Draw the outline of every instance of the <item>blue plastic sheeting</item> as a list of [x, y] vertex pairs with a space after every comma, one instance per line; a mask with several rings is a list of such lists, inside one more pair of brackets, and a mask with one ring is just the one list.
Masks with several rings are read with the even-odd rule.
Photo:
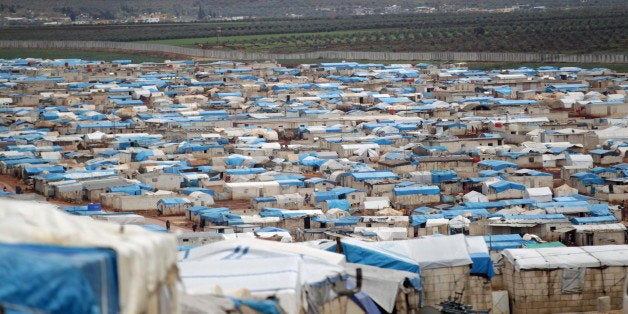
[[234, 166], [238, 166], [242, 165], [245, 161], [251, 159], [240, 155], [231, 155], [225, 160], [225, 164], [228, 165]]
[[145, 151], [141, 151], [134, 155], [134, 160], [139, 161], [144, 161], [148, 159], [148, 157], [153, 156], [154, 156], [154, 154], [152, 150], [143, 150]]
[[571, 177], [574, 177], [580, 181], [585, 185], [600, 184], [604, 184], [604, 179], [592, 173], [583, 172], [579, 172], [579, 173], [572, 174]]
[[266, 169], [262, 168], [242, 168], [238, 169], [227, 169], [225, 172], [230, 175], [244, 175], [257, 174], [261, 173], [266, 172]]
[[24, 172], [28, 175], [33, 175], [40, 174], [44, 172], [53, 173], [61, 173], [65, 171], [63, 167], [64, 166], [32, 166], [28, 167], [24, 167]]
[[496, 201], [492, 202], [464, 202], [463, 206], [470, 209], [476, 209], [495, 208], [502, 208], [508, 206], [505, 202], [501, 201]]
[[200, 192], [214, 196], [215, 195], [215, 191], [209, 189], [197, 187], [191, 187], [184, 189], [183, 192], [185, 195], [189, 195], [194, 192]]
[[158, 232], [167, 233], [167, 229], [159, 225], [149, 224], [145, 225], [141, 225], [141, 227], [147, 230]]
[[[351, 295], [350, 294], [350, 299], [358, 305], [365, 313], [372, 314], [382, 314], [378, 307], [375, 303], [367, 294], [362, 291]], [[347, 288], [352, 289], [355, 285], [348, 281], [347, 282]]]
[[561, 220], [566, 218], [563, 214], [540, 214], [538, 215], [516, 215], [504, 216], [505, 219], [530, 220]]
[[579, 217], [573, 218], [570, 220], [573, 224], [577, 225], [590, 224], [595, 224], [606, 223], [617, 222], [617, 221], [616, 217], [612, 215], [607, 215], [609, 216], [586, 217]]
[[297, 179], [294, 179], [290, 180], [276, 180], [277, 183], [281, 186], [296, 186], [300, 187], [304, 186], [304, 183], [301, 181]]
[[119, 302], [116, 254], [114, 250], [101, 248], [76, 248], [42, 245], [26, 245], [0, 244], [0, 298], [2, 302], [53, 314], [78, 313], [103, 314], [112, 314], [120, 312]]
[[335, 199], [339, 199], [339, 197], [344, 195], [345, 196], [348, 194], [359, 191], [359, 190], [351, 188], [345, 187], [337, 187], [330, 190], [321, 192], [314, 192], [315, 200], [318, 202]]
[[114, 187], [109, 188], [110, 192], [121, 192], [125, 193], [129, 195], [141, 195], [141, 190], [139, 186], [133, 185], [132, 186]]
[[235, 307], [239, 309], [244, 305], [254, 310], [258, 313], [265, 314], [281, 314], [282, 312], [276, 300], [251, 300], [230, 298], [234, 303]]
[[399, 176], [391, 171], [387, 170], [383, 170], [385, 171], [372, 171], [358, 172], [354, 172], [346, 174], [353, 177], [355, 181], [372, 180], [394, 179], [398, 179], [400, 177]]
[[586, 84], [555, 84], [548, 86], [545, 90], [545, 92], [563, 92], [584, 91], [588, 90], [589, 86]]
[[485, 160], [477, 163], [480, 166], [488, 167], [494, 170], [500, 170], [508, 168], [513, 168], [518, 169], [518, 165], [514, 163], [498, 160]]
[[176, 205], [185, 204], [189, 202], [182, 198], [163, 198], [158, 201], [158, 204], [171, 205]]
[[537, 202], [536, 207], [541, 208], [555, 208], [576, 207], [585, 207], [590, 204], [585, 201], [572, 201], [570, 202], [552, 202], [538, 203]]
[[346, 200], [326, 200], [326, 204], [327, 202], [328, 209], [337, 208], [346, 211], [348, 211], [350, 207], [350, 203]]
[[362, 218], [360, 217], [350, 216], [346, 216], [338, 219], [334, 219], [317, 217], [313, 217], [312, 220], [316, 222], [323, 223], [332, 223], [336, 226], [350, 226], [355, 225], [359, 222], [360, 222]]
[[319, 167], [329, 160], [323, 159], [322, 159], [312, 156], [308, 156], [300, 160], [301, 164], [305, 166], [317, 166]]
[[256, 203], [261, 203], [274, 202], [276, 201], [276, 197], [268, 196], [270, 197], [258, 197], [252, 198], [252, 201]]
[[265, 227], [258, 230], [256, 231], [259, 232], [288, 232], [289, 234], [289, 231], [284, 229], [273, 227]]
[[[416, 261], [405, 255], [374, 246], [366, 242], [358, 241], [341, 241], [342, 253], [345, 255], [347, 262], [372, 266], [381, 268], [405, 271], [417, 274], [420, 274], [420, 266]], [[337, 244], [332, 244], [326, 251], [337, 252]]]
[[499, 87], [495, 87], [491, 89], [499, 94], [506, 95], [510, 95], [512, 92], [512, 88], [508, 86], [503, 86]]
[[421, 207], [417, 208], [412, 211], [415, 213], [424, 214], [428, 212], [432, 212], [436, 211], [439, 212], [441, 211], [430, 207], [424, 206]]
[[490, 279], [495, 275], [494, 269], [493, 267], [493, 263], [488, 253], [469, 253], [470, 256], [473, 263], [471, 269], [470, 274], [475, 275], [483, 275]]
[[436, 195], [440, 193], [440, 188], [437, 186], [413, 186], [409, 187], [399, 187], [393, 188], [393, 193], [396, 195], [413, 195], [417, 194], [428, 195]]
[[444, 214], [429, 214], [425, 215], [411, 215], [411, 225], [414, 226], [418, 226], [426, 223], [428, 219], [437, 219], [444, 218]]
[[447, 181], [455, 181], [459, 179], [455, 171], [451, 170], [433, 170], [431, 171], [432, 177], [432, 183], [439, 183]]
[[448, 209], [450, 210], [445, 210], [440, 213], [445, 217], [443, 218], [451, 219], [455, 217], [460, 215], [465, 216], [472, 215], [470, 216], [474, 218], [477, 217], [487, 217], [491, 214], [485, 209]]
[[489, 250], [496, 250], [500, 251], [509, 248], [521, 248], [523, 241], [522, 237], [518, 234], [503, 234], [501, 235], [492, 235], [483, 237], [485, 242], [489, 248]]
[[588, 204], [587, 206], [592, 217], [593, 216], [606, 216], [613, 215], [608, 207], [608, 204]]
[[489, 188], [494, 190], [498, 193], [511, 189], [522, 190], [523, 192], [526, 188], [524, 185], [508, 181], [497, 181], [499, 182], [492, 183], [489, 187]]

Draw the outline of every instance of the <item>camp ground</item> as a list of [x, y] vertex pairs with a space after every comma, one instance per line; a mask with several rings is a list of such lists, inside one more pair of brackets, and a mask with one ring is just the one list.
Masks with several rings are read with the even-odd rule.
[[6, 312], [26, 309], [38, 313], [417, 313], [458, 309], [459, 313], [511, 313], [608, 312], [626, 310], [622, 288], [627, 280], [628, 136], [627, 76], [608, 69], [549, 66], [476, 70], [464, 64], [396, 64], [331, 62], [285, 65], [270, 61], [169, 60], [157, 63], [107, 62], [96, 60], [0, 59], [0, 270], [0, 304]]

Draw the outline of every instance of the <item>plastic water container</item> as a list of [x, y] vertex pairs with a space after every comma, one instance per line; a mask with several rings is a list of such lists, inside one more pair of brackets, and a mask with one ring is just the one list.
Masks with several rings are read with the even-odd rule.
[[88, 211], [100, 211], [101, 209], [101, 203], [89, 203], [87, 207]]

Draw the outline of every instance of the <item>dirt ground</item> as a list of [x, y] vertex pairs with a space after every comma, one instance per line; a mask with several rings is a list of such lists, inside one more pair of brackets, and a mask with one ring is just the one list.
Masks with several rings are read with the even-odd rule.
[[[165, 225], [166, 220], [170, 220], [171, 224], [171, 228], [170, 232], [191, 232], [193, 223], [187, 220], [185, 216], [181, 216], [161, 217], [150, 214], [144, 214], [141, 212], [137, 212], [137, 214], [144, 216], [146, 224], [150, 224], [159, 225], [165, 228], [166, 224]], [[33, 191], [29, 189], [27, 185], [20, 180], [10, 175], [1, 175], [0, 176], [0, 191], [6, 187], [6, 191], [14, 193], [17, 186], [21, 186], [23, 193], [32, 193]], [[60, 206], [84, 206], [90, 203], [88, 202], [80, 202], [74, 203], [53, 199], [49, 199], [48, 202]], [[109, 212], [113, 212], [110, 208], [102, 208], [103, 211]]]

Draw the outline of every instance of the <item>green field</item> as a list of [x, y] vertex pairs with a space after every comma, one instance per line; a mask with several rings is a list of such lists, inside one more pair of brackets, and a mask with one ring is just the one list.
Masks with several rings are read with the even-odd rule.
[[154, 55], [143, 53], [137, 53], [115, 52], [105, 51], [83, 50], [62, 50], [26, 49], [0, 49], [0, 59], [27, 58], [60, 59], [69, 59], [76, 58], [80, 59], [105, 61], [130, 59], [137, 63], [144, 62], [162, 62], [165, 58]]
[[[628, 27], [628, 19], [623, 18], [625, 12], [620, 10], [611, 12], [600, 12], [582, 11], [535, 14], [452, 14], [448, 16], [415, 16], [414, 20], [407, 16], [389, 17], [390, 20], [363, 21], [357, 18], [342, 21], [328, 20], [329, 25], [323, 27], [313, 21], [307, 23], [295, 21], [295, 28], [285, 29], [285, 24], [280, 28], [273, 26], [253, 24], [247, 28], [243, 25], [239, 26], [237, 32], [223, 32], [221, 38], [216, 37], [214, 32], [205, 37], [175, 38], [163, 40], [151, 40], [147, 42], [189, 47], [205, 45], [204, 48], [254, 52], [289, 53], [328, 50], [378, 51], [389, 52], [428, 51], [471, 51], [563, 53], [571, 54], [592, 53], [626, 53], [628, 49], [628, 39], [625, 31]], [[256, 33], [263, 27], [268, 27], [268, 33]], [[248, 32], [252, 33], [239, 35]]]
[[[327, 50], [401, 52], [459, 51], [464, 52], [527, 52], [581, 54], [598, 53], [628, 53], [627, 19], [628, 7], [623, 6], [605, 10], [580, 9], [557, 11], [549, 10], [541, 12], [491, 13], [484, 12], [354, 16], [345, 16], [341, 18], [265, 19], [230, 22], [223, 21], [217, 22], [143, 25], [133, 24], [70, 26], [9, 27], [0, 29], [0, 40], [90, 40], [132, 42], [150, 42], [189, 47], [198, 44], [212, 49], [218, 46], [226, 50], [253, 52], [290, 53]], [[220, 28], [221, 39], [217, 36]]]

